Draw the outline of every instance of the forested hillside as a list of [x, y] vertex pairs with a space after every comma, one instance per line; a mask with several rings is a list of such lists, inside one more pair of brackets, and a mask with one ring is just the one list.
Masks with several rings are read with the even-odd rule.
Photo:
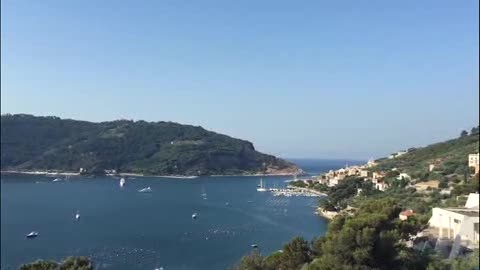
[[301, 173], [300, 169], [293, 164], [273, 156], [257, 152], [252, 143], [206, 130], [200, 127], [168, 122], [154, 122], [123, 120], [97, 123], [64, 119], [56, 117], [38, 117], [30, 115], [1, 115], [1, 170], [45, 170], [78, 171], [81, 167], [92, 173], [101, 173], [106, 169], [114, 169], [119, 172], [170, 175], [248, 174], [253, 173], [290, 174]]

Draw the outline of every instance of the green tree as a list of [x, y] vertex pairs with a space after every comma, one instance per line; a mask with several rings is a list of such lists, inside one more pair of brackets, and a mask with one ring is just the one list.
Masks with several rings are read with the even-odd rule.
[[279, 266], [280, 269], [296, 269], [300, 266], [311, 261], [311, 252], [310, 247], [308, 242], [301, 237], [296, 237], [291, 241], [284, 246], [281, 255], [282, 260]]
[[50, 261], [41, 260], [37, 260], [37, 261], [31, 263], [25, 264], [20, 266], [20, 270], [56, 270], [58, 269], [58, 265], [56, 262]]
[[264, 270], [266, 266], [264, 262], [264, 258], [263, 257], [258, 250], [254, 249], [256, 250], [253, 251], [249, 254], [243, 257], [239, 263], [234, 267], [234, 270]]
[[94, 268], [93, 263], [86, 257], [69, 257], [60, 265], [59, 270], [93, 270]]
[[470, 135], [478, 135], [479, 133], [479, 128], [480, 128], [478, 125], [477, 127], [473, 127], [471, 130]]
[[462, 130], [461, 135], [460, 133], [460, 137], [465, 137], [469, 134], [468, 133], [466, 130]]
[[69, 257], [60, 264], [56, 262], [43, 260], [39, 260], [32, 263], [22, 265], [19, 270], [93, 270], [94, 268], [93, 262], [89, 258], [85, 257]]
[[343, 217], [343, 221], [336, 221], [337, 217], [330, 225], [324, 241], [321, 246], [321, 256], [312, 264], [315, 269], [421, 269], [422, 265], [422, 261], [420, 257], [400, 243], [408, 239], [420, 229], [417, 223], [405, 224], [400, 223], [398, 219], [398, 215], [401, 209], [397, 205], [397, 201], [389, 198], [374, 200], [367, 200], [363, 202], [357, 212], [351, 217]]

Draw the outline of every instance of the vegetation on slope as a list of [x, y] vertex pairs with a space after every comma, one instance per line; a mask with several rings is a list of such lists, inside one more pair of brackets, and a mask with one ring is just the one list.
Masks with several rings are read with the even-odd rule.
[[31, 263], [25, 264], [20, 267], [20, 270], [93, 270], [94, 266], [90, 259], [86, 257], [69, 257], [63, 261], [64, 262], [59, 263], [52, 261], [39, 260]]
[[[377, 171], [386, 171], [395, 168], [410, 175], [413, 179], [426, 180], [430, 179], [441, 180], [455, 175], [462, 176], [469, 173], [467, 156], [471, 154], [479, 152], [479, 130], [478, 127], [472, 129], [469, 135], [464, 130], [458, 138], [416, 149], [401, 156], [393, 159], [382, 159], [378, 161], [378, 165], [373, 168]], [[435, 166], [432, 172], [428, 170], [430, 163]]]
[[29, 115], [1, 115], [1, 170], [47, 170], [78, 171], [81, 167], [92, 173], [102, 173], [106, 169], [113, 169], [119, 172], [170, 175], [199, 175], [280, 172], [298, 173], [299, 169], [293, 164], [275, 157], [257, 152], [250, 142], [205, 130], [205, 128], [168, 122], [153, 122], [122, 120], [97, 123], [64, 119], [56, 117], [37, 117]]

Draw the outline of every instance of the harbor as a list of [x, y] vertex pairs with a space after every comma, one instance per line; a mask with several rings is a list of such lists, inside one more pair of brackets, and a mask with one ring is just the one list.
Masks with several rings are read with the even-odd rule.
[[305, 188], [295, 187], [289, 186], [286, 188], [273, 188], [267, 189], [275, 196], [284, 196], [289, 197], [294, 196], [315, 197], [327, 196], [326, 194], [313, 190]]
[[275, 196], [283, 196], [288, 197], [297, 196], [312, 197], [316, 197], [327, 196], [327, 194], [314, 190], [306, 188], [291, 186], [289, 185], [285, 188], [267, 188], [262, 178], [261, 177], [259, 185], [257, 185], [257, 191], [260, 192], [270, 192]]

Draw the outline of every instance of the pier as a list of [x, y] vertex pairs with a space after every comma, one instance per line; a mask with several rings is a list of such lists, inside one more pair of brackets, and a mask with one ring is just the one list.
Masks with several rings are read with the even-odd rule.
[[288, 197], [295, 196], [318, 197], [323, 196], [327, 196], [326, 194], [313, 190], [305, 188], [295, 187], [290, 186], [286, 188], [272, 188], [266, 189], [271, 192], [272, 192], [274, 196], [284, 196]]

